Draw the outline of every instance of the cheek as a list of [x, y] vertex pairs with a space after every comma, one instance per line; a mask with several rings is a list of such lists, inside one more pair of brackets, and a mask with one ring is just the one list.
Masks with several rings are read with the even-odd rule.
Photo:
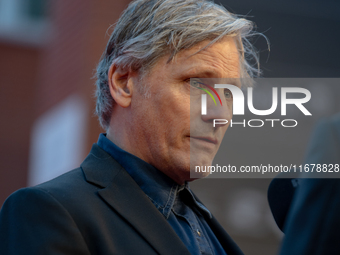
[[158, 115], [159, 115], [166, 120], [167, 124], [176, 126], [182, 124], [190, 118], [190, 98], [184, 95], [172, 94], [172, 96], [170, 97], [163, 97], [159, 103], [158, 111]]
[[[144, 126], [149, 127], [149, 131], [145, 130], [149, 136], [153, 134], [153, 138], [147, 137], [151, 139], [167, 140], [170, 143], [174, 142], [178, 143], [178, 138], [182, 139], [183, 133], [190, 132], [190, 94], [181, 91], [181, 87], [171, 84], [158, 90], [153, 92], [150, 98], [146, 99], [143, 103], [136, 106], [139, 113], [136, 117], [142, 120]], [[174, 85], [170, 90], [170, 86]]]
[[226, 110], [228, 114], [228, 118], [231, 119], [232, 119], [233, 115], [233, 103], [232, 101], [228, 101], [227, 105], [227, 109]]
[[184, 139], [190, 134], [190, 110], [186, 103], [182, 104], [178, 104], [177, 107], [170, 107], [171, 111], [167, 111], [163, 116], [164, 120], [164, 124], [165, 138], [170, 146], [181, 147]]

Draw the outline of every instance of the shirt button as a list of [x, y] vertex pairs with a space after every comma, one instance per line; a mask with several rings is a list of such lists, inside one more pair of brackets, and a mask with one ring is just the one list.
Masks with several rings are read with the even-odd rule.
[[201, 232], [197, 229], [197, 233], [200, 237], [201, 236]]

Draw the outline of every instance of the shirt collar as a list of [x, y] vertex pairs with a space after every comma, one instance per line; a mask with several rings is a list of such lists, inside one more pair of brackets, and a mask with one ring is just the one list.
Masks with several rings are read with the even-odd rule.
[[166, 175], [151, 165], [139, 158], [121, 149], [106, 137], [106, 134], [100, 134], [97, 144], [114, 158], [130, 175], [152, 202], [161, 213], [168, 219], [175, 202], [177, 193], [184, 189], [189, 191], [194, 202], [197, 207], [211, 218], [211, 214], [205, 206], [196, 200], [189, 187], [189, 184], [179, 185]]

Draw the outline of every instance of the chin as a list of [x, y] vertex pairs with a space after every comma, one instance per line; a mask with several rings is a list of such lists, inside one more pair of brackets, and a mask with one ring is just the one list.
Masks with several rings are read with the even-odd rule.
[[207, 172], [195, 172], [196, 166], [211, 166], [213, 159], [215, 154], [211, 153], [204, 152], [203, 153], [201, 149], [199, 152], [195, 153], [192, 151], [184, 153], [177, 154], [176, 153], [177, 157], [172, 158], [171, 164], [166, 164], [169, 168], [167, 170], [168, 176], [172, 177], [177, 183], [182, 183], [185, 181], [192, 181], [196, 179], [200, 179], [206, 177], [211, 173]]
[[191, 170], [192, 166], [211, 166], [213, 160], [216, 153], [214, 153], [203, 151], [201, 151], [195, 152], [193, 149], [190, 154], [190, 168]]
[[214, 158], [207, 154], [201, 155], [196, 155], [198, 154], [194, 155], [191, 155], [190, 164], [190, 178], [193, 179], [197, 179], [204, 178], [210, 175], [210, 172], [205, 170], [210, 166], [211, 166], [213, 159]]

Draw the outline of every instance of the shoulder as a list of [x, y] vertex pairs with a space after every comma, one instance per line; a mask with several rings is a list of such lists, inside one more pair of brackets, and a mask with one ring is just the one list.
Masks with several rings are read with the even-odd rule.
[[0, 212], [0, 250], [6, 254], [51, 254], [57, 251], [63, 250], [67, 254], [88, 254], [88, 250], [83, 237], [78, 228], [75, 218], [67, 208], [67, 204], [64, 200], [60, 199], [62, 195], [54, 190], [55, 184], [65, 177], [61, 177], [42, 185], [20, 189], [7, 198]]
[[[122, 169], [122, 168], [114, 159], [95, 144], [81, 166], [44, 183], [31, 187], [20, 189], [9, 196], [4, 205], [8, 205], [18, 201], [23, 204], [27, 204], [31, 207], [33, 201], [38, 199], [46, 201], [47, 200], [56, 202], [68, 209], [72, 211], [85, 209], [98, 202], [98, 191], [110, 185], [115, 177]], [[40, 206], [41, 210], [45, 209]]]
[[6, 211], [9, 213], [13, 213], [13, 217], [21, 215], [20, 217], [24, 217], [23, 213], [29, 213], [41, 215], [47, 212], [49, 216], [53, 211], [62, 211], [68, 214], [76, 214], [83, 210], [91, 206], [91, 202], [95, 199], [90, 199], [95, 197], [99, 187], [87, 182], [83, 172], [82, 168], [77, 168], [51, 180], [36, 186], [23, 188], [16, 191], [8, 197], [2, 207], [1, 212], [3, 215]]
[[31, 209], [36, 210], [44, 211], [44, 209], [58, 206], [62, 206], [62, 205], [66, 200], [71, 199], [77, 195], [76, 190], [86, 190], [85, 186], [88, 186], [83, 175], [81, 168], [77, 168], [58, 177], [47, 182], [40, 184], [36, 186], [23, 188], [16, 191], [7, 198], [3, 206], [2, 211], [6, 210], [8, 207], [13, 212], [17, 212], [31, 210]]
[[51, 180], [30, 188], [28, 189], [39, 190], [48, 193], [53, 196], [60, 197], [71, 196], [76, 194], [75, 191], [83, 191], [89, 189], [92, 185], [87, 182], [81, 167], [80, 167], [59, 176]]

